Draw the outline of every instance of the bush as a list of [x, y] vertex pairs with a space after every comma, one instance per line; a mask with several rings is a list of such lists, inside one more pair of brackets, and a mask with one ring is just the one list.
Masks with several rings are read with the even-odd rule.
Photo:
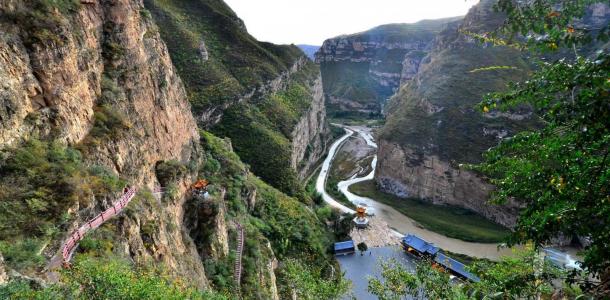
[[218, 300], [226, 298], [215, 293], [198, 291], [183, 283], [172, 280], [167, 276], [153, 270], [136, 269], [126, 261], [116, 260], [101, 260], [87, 259], [78, 262], [70, 269], [62, 273], [62, 285], [57, 284], [51, 285], [46, 288], [35, 288], [22, 281], [14, 281], [7, 285], [0, 287], [0, 298], [5, 299], [202, 299]]
[[175, 160], [171, 160], [167, 161], [162, 161], [157, 163], [155, 169], [156, 175], [158, 180], [162, 186], [166, 187], [184, 177], [188, 170], [184, 163]]
[[4, 256], [7, 264], [12, 267], [18, 267], [22, 269], [29, 269], [39, 267], [46, 261], [39, 253], [43, 246], [43, 243], [37, 239], [25, 238], [27, 239], [19, 240], [14, 242], [0, 241], [0, 251]]
[[39, 249], [34, 250], [32, 245], [36, 243], [42, 244], [55, 237], [70, 218], [67, 212], [76, 205], [86, 206], [96, 197], [103, 197], [121, 189], [123, 182], [102, 167], [87, 167], [82, 163], [80, 152], [53, 142], [31, 140], [20, 146], [3, 150], [0, 161], [0, 238], [5, 252], [12, 252], [11, 249], [20, 249], [24, 252], [22, 257], [15, 250], [15, 255], [7, 254], [7, 262], [14, 268], [28, 268], [38, 264], [38, 257], [31, 253], [38, 253]]
[[96, 107], [94, 111], [94, 123], [89, 133], [77, 147], [81, 151], [85, 154], [87, 154], [93, 149], [104, 143], [118, 139], [132, 126], [125, 116], [124, 116], [109, 105], [101, 105], [103, 106]]

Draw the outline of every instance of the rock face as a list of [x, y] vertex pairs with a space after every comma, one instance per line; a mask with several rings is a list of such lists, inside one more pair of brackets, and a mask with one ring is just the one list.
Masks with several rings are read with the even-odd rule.
[[303, 179], [310, 173], [325, 153], [327, 142], [326, 137], [328, 133], [326, 118], [326, 110], [325, 108], [321, 77], [319, 77], [310, 88], [313, 93], [313, 100], [310, 107], [297, 124], [292, 133], [292, 166], [298, 173], [299, 179]]
[[0, 285], [1, 285], [5, 284], [8, 280], [8, 276], [5, 269], [4, 263], [4, 259], [1, 253], [0, 254]]
[[[326, 40], [315, 56], [316, 62], [320, 64], [324, 81], [324, 89], [327, 96], [330, 110], [343, 112], [347, 111], [365, 113], [380, 113], [383, 102], [395, 92], [401, 83], [411, 79], [417, 71], [419, 64], [435, 35], [442, 28], [443, 24], [456, 18], [431, 21], [423, 21], [412, 24], [390, 24], [377, 27], [365, 32], [350, 35], [346, 35]], [[405, 64], [407, 57], [410, 61]]]
[[501, 206], [490, 205], [485, 202], [493, 186], [488, 184], [474, 173], [458, 169], [446, 161], [440, 160], [437, 156], [425, 155], [421, 153], [416, 153], [411, 149], [382, 140], [379, 145], [378, 159], [383, 162], [376, 175], [377, 182], [381, 189], [401, 197], [411, 197], [424, 199], [436, 204], [446, 204], [460, 206], [477, 212], [489, 219], [508, 227], [514, 226], [518, 212], [518, 207], [517, 203]]
[[[7, 146], [32, 136], [55, 139], [83, 149], [87, 161], [107, 167], [140, 188], [152, 188], [158, 184], [154, 169], [158, 162], [173, 159], [182, 161], [197, 160], [198, 132], [182, 83], [176, 74], [165, 45], [151, 20], [141, 13], [144, 4], [138, 0], [116, 0], [77, 5], [64, 10], [29, 7], [21, 1], [3, 1], [0, 5], [0, 14], [6, 17], [0, 23], [0, 145]], [[192, 279], [199, 287], [207, 286], [207, 280], [191, 239], [179, 230], [183, 218], [182, 199], [189, 178], [185, 178], [179, 186], [177, 200], [160, 207], [145, 207], [136, 216], [121, 219], [119, 226], [124, 238], [119, 246], [137, 261], [150, 260], [163, 263], [176, 273]], [[116, 136], [98, 136], [92, 129], [103, 113], [116, 113], [123, 121], [125, 125]], [[106, 203], [97, 203], [92, 207], [81, 211], [80, 218], [86, 219], [102, 209]], [[152, 236], [144, 237], [143, 226], [148, 222], [156, 222], [156, 228]], [[46, 20], [36, 20], [37, 15], [28, 15], [35, 9], [40, 9]]]

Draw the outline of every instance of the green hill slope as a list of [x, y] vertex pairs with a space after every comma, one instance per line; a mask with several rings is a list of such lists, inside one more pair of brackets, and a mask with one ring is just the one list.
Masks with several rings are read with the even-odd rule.
[[[316, 82], [319, 78], [319, 68], [304, 56], [303, 52], [295, 45], [277, 45], [258, 41], [248, 33], [243, 23], [223, 1], [213, 0], [185, 1], [145, 0], [145, 5], [158, 25], [161, 36], [166, 42], [173, 62], [185, 84], [194, 114], [200, 126], [210, 130], [223, 137], [231, 138], [238, 154], [251, 166], [253, 171], [267, 182], [291, 195], [301, 194], [303, 190], [296, 173], [303, 170], [294, 167], [293, 156], [301, 156], [293, 149], [298, 147], [292, 144], [295, 127], [300, 120], [310, 114], [319, 113], [310, 111], [316, 100]], [[314, 157], [324, 150], [324, 142], [313, 143], [312, 140], [325, 140], [322, 130], [312, 129], [318, 133], [307, 142], [321, 146], [306, 154]], [[325, 112], [319, 111], [320, 118], [316, 122], [325, 122]]]

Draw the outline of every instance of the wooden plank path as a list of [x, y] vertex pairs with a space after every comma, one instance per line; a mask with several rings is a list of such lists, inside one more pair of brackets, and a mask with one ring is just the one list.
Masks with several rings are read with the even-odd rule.
[[237, 242], [236, 259], [235, 263], [234, 270], [235, 281], [238, 287], [240, 286], [242, 267], [242, 259], [244, 240], [244, 230], [243, 226], [239, 223], [235, 222], [236, 227], [238, 231]]
[[85, 236], [89, 232], [99, 227], [106, 221], [120, 213], [128, 204], [133, 198], [137, 192], [137, 188], [128, 188], [118, 201], [114, 202], [112, 206], [85, 223], [72, 233], [61, 246], [61, 256], [52, 259], [47, 269], [52, 270], [60, 266], [60, 264], [66, 266], [68, 265], [78, 244]]

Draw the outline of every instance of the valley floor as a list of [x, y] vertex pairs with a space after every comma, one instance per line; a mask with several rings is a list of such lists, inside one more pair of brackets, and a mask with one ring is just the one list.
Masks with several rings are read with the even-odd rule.
[[[377, 195], [373, 199], [352, 194], [347, 188], [347, 193], [344, 192], [349, 200], [358, 205], [368, 206], [368, 212], [375, 214], [375, 218], [381, 219], [388, 224], [387, 235], [391, 235], [395, 230], [401, 234], [414, 234], [444, 249], [449, 251], [474, 257], [496, 260], [500, 257], [511, 254], [511, 250], [506, 248], [498, 249], [498, 243], [486, 243], [472, 242], [450, 237], [444, 234], [442, 230], [435, 231], [424, 227], [410, 216], [387, 204], [382, 200], [377, 199]], [[477, 222], [471, 222], [472, 216], [451, 212], [442, 207], [432, 206], [419, 208], [422, 213], [420, 220], [425, 217], [427, 221], [437, 214], [440, 219], [450, 215], [449, 221], [438, 225], [447, 228], [458, 228], [455, 226], [470, 226], [472, 231]], [[370, 128], [351, 126], [347, 130], [355, 131], [358, 137], [367, 142], [358, 144], [368, 147], [373, 147], [374, 143], [370, 136]], [[346, 137], [336, 141], [331, 148], [329, 162], [339, 153], [343, 147], [338, 147], [345, 142], [349, 143], [353, 138]], [[485, 225], [479, 231], [486, 232], [486, 235], [492, 238], [504, 233], [501, 228]], [[338, 202], [324, 190], [324, 199], [332, 205], [347, 212], [354, 210]], [[367, 176], [352, 178], [349, 184], [342, 184], [347, 187], [360, 181], [364, 182], [373, 178], [374, 169]], [[327, 173], [333, 172], [328, 169], [322, 168], [322, 173], [318, 178], [318, 190], [323, 189]], [[406, 204], [401, 210], [407, 209]], [[327, 161], [328, 165], [333, 165]]]

